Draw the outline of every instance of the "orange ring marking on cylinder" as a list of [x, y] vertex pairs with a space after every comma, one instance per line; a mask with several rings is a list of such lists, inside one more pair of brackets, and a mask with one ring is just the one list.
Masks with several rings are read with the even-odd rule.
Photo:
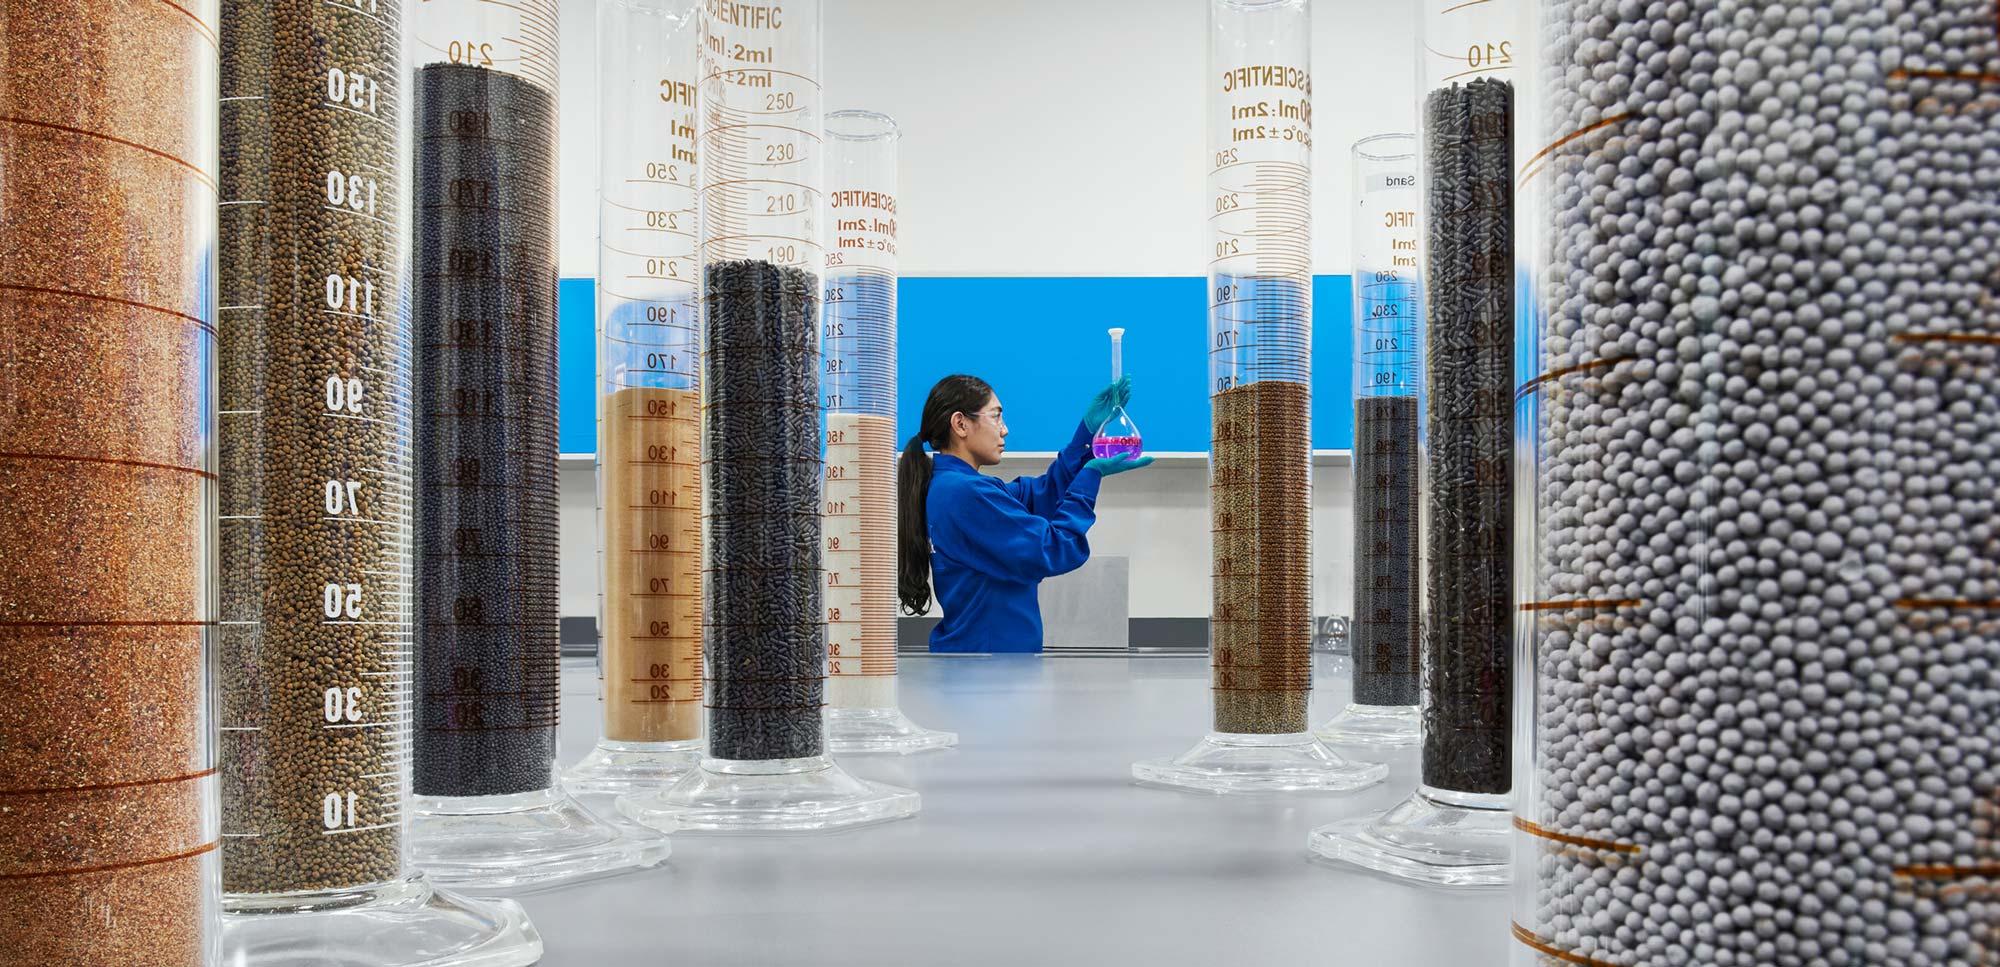
[[1598, 960], [1584, 955], [1558, 949], [1548, 942], [1517, 924], [1512, 924], [1512, 933], [1516, 940], [1540, 953], [1580, 967], [1622, 967], [1609, 961]]
[[1896, 877], [1915, 879], [1940, 880], [1981, 878], [1985, 877], [2000, 878], [2000, 863], [1970, 865], [1929, 864], [1896, 868], [1891, 873]]
[[213, 841], [194, 849], [166, 856], [106, 865], [32, 873], [0, 873], [0, 881], [36, 879], [85, 875], [173, 862], [197, 857], [218, 849], [220, 841]]
[[125, 789], [156, 785], [162, 785], [192, 781], [209, 777], [218, 774], [215, 767], [198, 772], [162, 778], [70, 787], [0, 789], [0, 796], [50, 795]]
[[1513, 820], [1514, 827], [1533, 836], [1555, 842], [1630, 855], [1637, 855], [1644, 849], [1639, 845], [1592, 838], [1563, 833], [1548, 829], [1517, 815]]
[[1965, 599], [1947, 599], [1901, 598], [1894, 601], [1894, 607], [1901, 609], [1925, 609], [1942, 608], [1958, 610], [2000, 610], [2000, 599], [1983, 600]]
[[1962, 73], [1940, 70], [1920, 70], [1898, 69], [1888, 74], [1888, 79], [1905, 81], [1916, 78], [1939, 80], [1949, 80], [1968, 81], [1983, 84], [2000, 85], [2000, 74], [1972, 72]]
[[1516, 395], [1517, 401], [1532, 392], [1540, 385], [1579, 373], [1600, 369], [1612, 368], [1622, 363], [1637, 359], [1637, 356], [1619, 356], [1605, 358], [1558, 369], [1545, 373], [1530, 380], [1519, 388]]
[[1520, 610], [1527, 612], [1581, 610], [1613, 610], [1638, 607], [1644, 603], [1638, 599], [1580, 599], [1578, 600], [1560, 600], [1528, 602], [1521, 605]]
[[1956, 344], [1989, 345], [2000, 346], [2000, 333], [1949, 332], [1932, 334], [1922, 333], [1895, 333], [1890, 336], [1892, 342], [1922, 343], [1939, 342]]
[[1568, 143], [1597, 131], [1629, 120], [1636, 115], [1632, 112], [1624, 112], [1606, 118], [1565, 135], [1541, 149], [1524, 162], [1517, 178], [1517, 188], [1539, 172], [1536, 165]]

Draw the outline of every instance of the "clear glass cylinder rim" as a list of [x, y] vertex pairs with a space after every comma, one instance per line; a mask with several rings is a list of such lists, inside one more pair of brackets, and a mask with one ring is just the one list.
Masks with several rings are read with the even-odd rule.
[[1215, 7], [1222, 9], [1255, 12], [1261, 12], [1275, 9], [1292, 8], [1303, 10], [1307, 4], [1307, 0], [1214, 0]]
[[866, 110], [846, 109], [830, 112], [824, 116], [823, 123], [826, 136], [844, 141], [861, 142], [899, 140], [901, 131], [894, 119], [885, 114]]
[[1352, 144], [1352, 153], [1357, 159], [1381, 162], [1407, 160], [1416, 158], [1416, 137], [1415, 133], [1390, 132], [1363, 137]]
[[693, 21], [696, 12], [694, 7], [687, 4], [682, 0], [601, 0], [606, 5], [623, 7], [632, 11], [671, 19]]

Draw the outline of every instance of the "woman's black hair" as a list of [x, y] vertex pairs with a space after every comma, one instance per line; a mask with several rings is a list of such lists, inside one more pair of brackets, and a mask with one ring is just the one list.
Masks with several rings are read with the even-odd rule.
[[991, 386], [983, 380], [970, 375], [954, 374], [938, 380], [925, 401], [917, 434], [912, 435], [898, 461], [899, 526], [898, 531], [899, 599], [910, 614], [927, 615], [931, 601], [930, 568], [931, 545], [928, 535], [926, 502], [933, 471], [932, 458], [923, 452], [926, 443], [939, 452], [949, 447], [952, 437], [951, 416], [962, 413], [975, 418], [993, 398]]

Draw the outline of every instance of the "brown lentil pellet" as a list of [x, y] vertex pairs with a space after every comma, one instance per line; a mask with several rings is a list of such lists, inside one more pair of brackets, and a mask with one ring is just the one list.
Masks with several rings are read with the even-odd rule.
[[98, 963], [201, 967], [214, 947], [214, 848], [209, 829], [213, 775], [207, 716], [209, 415], [213, 334], [207, 261], [215, 219], [211, 117], [216, 49], [199, 4], [186, 9], [155, 0], [14, 5], [0, 20], [0, 312], [0, 555], [9, 571], [0, 609], [0, 963], [47, 965]]
[[225, 892], [263, 894], [355, 888], [392, 879], [401, 872], [400, 811], [408, 734], [410, 335], [400, 302], [399, 0], [229, 0], [222, 5], [220, 327], [220, 702]]
[[1305, 441], [1310, 415], [1310, 387], [1300, 383], [1266, 380], [1235, 387], [1213, 395], [1213, 457], [1211, 487], [1214, 572], [1211, 636], [1215, 731], [1240, 734], [1285, 734], [1306, 732], [1311, 660], [1310, 449]]

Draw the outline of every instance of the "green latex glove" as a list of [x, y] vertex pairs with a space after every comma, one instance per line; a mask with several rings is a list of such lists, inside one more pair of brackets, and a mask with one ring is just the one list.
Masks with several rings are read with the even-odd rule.
[[1128, 404], [1131, 397], [1131, 377], [1127, 375], [1108, 385], [1093, 398], [1084, 416], [1083, 422], [1087, 428], [1094, 432], [1110, 419], [1117, 408]]
[[1130, 454], [1121, 454], [1111, 457], [1093, 459], [1087, 462], [1086, 468], [1098, 471], [1103, 476], [1108, 477], [1121, 473], [1146, 467], [1153, 462], [1154, 456], [1145, 456], [1134, 459]]

